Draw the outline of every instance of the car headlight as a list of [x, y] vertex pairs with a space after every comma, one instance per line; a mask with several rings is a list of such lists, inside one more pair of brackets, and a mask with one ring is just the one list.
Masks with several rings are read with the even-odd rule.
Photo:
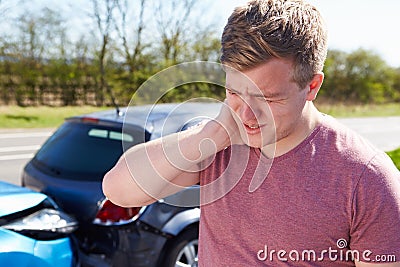
[[72, 232], [77, 229], [78, 225], [77, 221], [73, 218], [65, 213], [61, 211], [47, 208], [45, 208], [25, 217], [17, 219], [6, 224], [2, 225], [3, 228], [18, 232], [25, 235], [39, 239], [52, 239], [58, 237], [61, 235], [66, 235]]

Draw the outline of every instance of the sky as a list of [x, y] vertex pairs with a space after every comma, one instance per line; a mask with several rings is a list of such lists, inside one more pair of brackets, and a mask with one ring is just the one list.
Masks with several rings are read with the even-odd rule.
[[[380, 56], [392, 67], [400, 67], [400, 30], [396, 27], [400, 26], [400, 1], [396, 0], [306, 0], [318, 8], [322, 14], [328, 26], [328, 44], [330, 49], [338, 49], [347, 52], [351, 52], [360, 48], [371, 50]], [[207, 6], [201, 7], [204, 12], [204, 21], [212, 20], [220, 32], [221, 32], [230, 14], [236, 6], [244, 4], [248, 0], [212, 0], [206, 1], [200, 0], [200, 3]], [[32, 9], [46, 6], [55, 9], [61, 9], [68, 10], [68, 6], [82, 7], [91, 5], [89, 0], [61, 0], [57, 1], [51, 0], [6, 0], [18, 7], [18, 1], [22, 1], [32, 6]], [[82, 13], [78, 14], [65, 14], [71, 19], [75, 20], [76, 25], [85, 28]]]
[[[351, 52], [360, 48], [374, 51], [392, 67], [400, 67], [400, 1], [396, 0], [306, 0], [315, 6], [322, 14], [326, 22], [328, 29], [328, 45], [330, 49], [337, 49], [348, 52]], [[243, 4], [247, 2], [246, 0], [220, 0], [216, 2], [217, 10], [220, 10], [224, 18], [223, 20], [224, 24], [235, 6]]]

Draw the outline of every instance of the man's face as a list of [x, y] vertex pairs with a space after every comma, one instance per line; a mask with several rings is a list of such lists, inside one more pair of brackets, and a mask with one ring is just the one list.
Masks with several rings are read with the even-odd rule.
[[233, 111], [237, 115], [235, 119], [239, 127], [242, 140], [249, 146], [259, 148], [282, 141], [289, 140], [291, 136], [303, 130], [302, 112], [306, 102], [308, 90], [300, 89], [297, 83], [293, 82], [293, 68], [290, 62], [279, 59], [274, 59], [255, 68], [242, 72], [235, 71], [228, 68], [226, 71], [226, 92], [228, 104]]

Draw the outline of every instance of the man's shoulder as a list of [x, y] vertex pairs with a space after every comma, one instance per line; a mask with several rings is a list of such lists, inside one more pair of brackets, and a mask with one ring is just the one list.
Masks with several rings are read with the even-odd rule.
[[384, 153], [377, 148], [369, 141], [358, 133], [341, 123], [336, 119], [328, 115], [324, 115], [319, 127], [320, 127], [319, 133], [313, 141], [321, 149], [326, 149], [325, 153], [329, 154], [329, 156], [334, 156], [335, 154], [345, 159], [351, 159], [364, 162], [368, 162], [378, 154]]

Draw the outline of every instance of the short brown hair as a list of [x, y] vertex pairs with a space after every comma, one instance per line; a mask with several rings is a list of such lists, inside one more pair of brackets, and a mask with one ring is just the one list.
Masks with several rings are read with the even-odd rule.
[[303, 89], [316, 73], [322, 71], [327, 52], [327, 34], [325, 24], [320, 13], [316, 8], [302, 0], [251, 0], [247, 5], [236, 8], [229, 18], [223, 32], [221, 40], [222, 48], [221, 63], [225, 64], [240, 71], [250, 69], [268, 61], [270, 58], [277, 58], [290, 59], [294, 64], [294, 81]]

